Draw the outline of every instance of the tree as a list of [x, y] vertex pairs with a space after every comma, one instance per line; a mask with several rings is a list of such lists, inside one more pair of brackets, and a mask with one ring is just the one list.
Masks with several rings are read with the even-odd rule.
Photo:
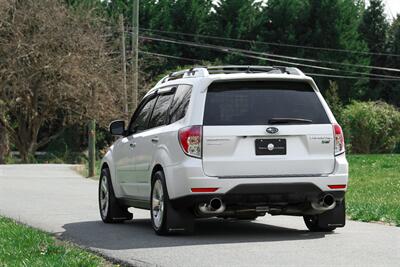
[[3, 123], [3, 122], [5, 119], [5, 114], [3, 110], [4, 104], [2, 100], [0, 100], [0, 145], [0, 164], [5, 164], [5, 158], [8, 154], [9, 150], [9, 143], [7, 131], [5, 126]]
[[[260, 31], [262, 3], [251, 0], [223, 0], [214, 6], [215, 12], [211, 13], [210, 16], [211, 24], [210, 22], [209, 33], [212, 35], [230, 38], [244, 39], [251, 40], [256, 40]], [[225, 54], [217, 53], [216, 56], [223, 61], [224, 64], [254, 64], [258, 60], [246, 58], [233, 54]], [[252, 45], [248, 43], [234, 43], [224, 40], [220, 40], [217, 45], [246, 49], [251, 49]]]
[[[304, 27], [302, 23], [307, 17], [308, 12], [307, 8], [308, 8], [307, 2], [300, 0], [269, 0], [262, 11], [262, 25], [259, 37], [260, 41], [274, 42], [279, 43], [290, 44], [298, 42], [300, 43], [304, 43], [302, 32]], [[265, 48], [270, 49], [272, 52], [293, 54], [293, 49], [288, 50], [285, 48], [277, 46], [265, 46]]]
[[329, 87], [326, 91], [325, 95], [325, 99], [330, 108], [332, 112], [335, 116], [338, 121], [340, 122], [341, 113], [343, 106], [338, 94], [338, 86], [337, 82], [333, 81], [329, 81]]
[[23, 161], [27, 162], [37, 149], [44, 146], [61, 134], [66, 125], [78, 122], [83, 123], [89, 118], [94, 118], [101, 122], [107, 122], [121, 113], [122, 107], [118, 93], [121, 87], [116, 62], [109, 57], [99, 22], [88, 12], [77, 15], [65, 7], [61, 2], [52, 0], [27, 0], [21, 1], [1, 0], [5, 8], [0, 8], [0, 42], [0, 93], [1, 99], [5, 99], [4, 112], [0, 118], [2, 124], [7, 129], [10, 139], [19, 151]]
[[[143, 28], [183, 33], [198, 34], [207, 34], [210, 24], [210, 14], [212, 6], [212, 0], [205, 0], [201, 1], [195, 0], [177, 0], [173, 1], [167, 0], [160, 0], [158, 1], [152, 1], [144, 3], [141, 2], [141, 10], [144, 14], [140, 22]], [[210, 50], [187, 46], [187, 45], [172, 44], [163, 42], [147, 40], [141, 43], [142, 47], [147, 51], [189, 58], [207, 59], [214, 54]], [[163, 39], [172, 39], [195, 42], [201, 42], [205, 40], [177, 34], [171, 34], [164, 32], [159, 32], [143, 31], [142, 35], [157, 37]], [[162, 67], [161, 71], [175, 67], [184, 64], [189, 62], [169, 59]]]
[[[360, 64], [369, 64], [368, 57], [361, 54], [355, 54], [332, 51], [327, 51], [323, 49], [311, 49], [283, 46], [285, 44], [336, 49], [355, 50], [363, 52], [367, 52], [367, 47], [358, 32], [358, 27], [360, 20], [360, 15], [363, 8], [358, 1], [350, 0], [269, 0], [263, 9], [262, 16], [262, 25], [258, 40], [263, 42], [283, 44], [283, 45], [258, 45], [257, 49], [261, 51], [289, 56], [308, 58], [327, 61], [333, 61], [341, 63]], [[337, 79], [340, 97], [347, 102], [353, 98], [358, 98], [362, 96], [366, 80], [361, 78], [360, 81]], [[350, 75], [352, 73], [324, 71], [320, 69], [299, 66], [305, 72], [336, 75]], [[365, 72], [362, 69], [348, 66], [335, 66], [328, 64], [316, 63], [308, 65], [318, 65], [323, 67], [338, 68], [348, 71], [352, 71]], [[322, 90], [329, 87], [329, 78], [316, 78]], [[262, 64], [267, 63], [263, 60]]]
[[[400, 15], [398, 15], [392, 24], [389, 31], [388, 44], [388, 50], [390, 54], [400, 55]], [[391, 82], [387, 81], [383, 82], [384, 86], [384, 91], [383, 89], [382, 95], [383, 99], [384, 99], [390, 103], [394, 104], [395, 106], [400, 107], [400, 86], [398, 82]], [[399, 68], [400, 64], [400, 56], [391, 56], [393, 57], [388, 57], [386, 63], [388, 67], [395, 68]], [[393, 72], [388, 72], [389, 75], [393, 75]]]
[[[363, 14], [362, 20], [360, 25], [359, 30], [363, 38], [366, 42], [368, 44], [369, 52], [376, 53], [386, 53], [387, 32], [389, 25], [386, 17], [384, 11], [384, 3], [380, 0], [370, 0], [370, 4]], [[369, 92], [368, 90], [367, 98], [375, 100], [379, 99], [382, 93], [383, 89], [383, 84], [379, 81], [374, 80], [370, 80], [369, 85]], [[371, 60], [370, 62], [372, 66], [385, 66], [386, 62], [386, 57], [376, 54], [371, 56]], [[379, 70], [372, 70], [371, 73], [374, 74], [383, 74], [383, 72]]]

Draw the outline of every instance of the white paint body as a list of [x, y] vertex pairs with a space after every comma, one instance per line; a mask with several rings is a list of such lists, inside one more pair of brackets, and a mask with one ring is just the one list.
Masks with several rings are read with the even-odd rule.
[[[110, 147], [101, 164], [108, 163], [115, 193], [118, 198], [130, 198], [150, 201], [151, 177], [154, 167], [160, 164], [165, 174], [167, 188], [170, 199], [192, 195], [191, 188], [219, 188], [214, 194], [224, 194], [239, 184], [298, 183], [302, 182], [313, 183], [323, 191], [335, 191], [327, 185], [348, 184], [348, 164], [345, 153], [335, 157], [332, 125], [325, 124], [295, 125], [275, 125], [280, 131], [276, 134], [268, 134], [265, 129], [270, 126], [203, 126], [203, 155], [202, 159], [190, 157], [184, 154], [178, 140], [178, 129], [193, 125], [202, 125], [207, 88], [215, 80], [253, 80], [294, 81], [306, 81], [313, 87], [323, 106], [331, 123], [336, 123], [335, 119], [312, 78], [302, 75], [255, 73], [238, 73], [231, 74], [196, 75], [196, 77], [185, 77], [163, 83], [159, 82], [148, 94], [161, 88], [185, 84], [192, 86], [190, 105], [184, 118], [172, 124], [155, 128], [129, 136], [120, 138]], [[277, 136], [287, 139], [287, 154], [276, 156], [256, 156], [254, 152], [254, 138], [268, 138]], [[321, 138], [331, 140], [329, 144], [321, 145]], [[152, 138], [159, 138], [157, 143], [151, 141]]]

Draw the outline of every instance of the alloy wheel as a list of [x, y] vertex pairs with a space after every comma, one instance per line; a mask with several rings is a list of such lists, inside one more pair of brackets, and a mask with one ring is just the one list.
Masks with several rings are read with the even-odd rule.
[[109, 205], [109, 194], [107, 178], [108, 177], [104, 176], [101, 179], [101, 184], [99, 197], [100, 199], [100, 208], [102, 217], [104, 218], [107, 216]]
[[162, 185], [160, 180], [157, 180], [154, 184], [153, 188], [152, 199], [152, 216], [155, 227], [158, 229], [161, 227], [164, 214], [164, 198]]

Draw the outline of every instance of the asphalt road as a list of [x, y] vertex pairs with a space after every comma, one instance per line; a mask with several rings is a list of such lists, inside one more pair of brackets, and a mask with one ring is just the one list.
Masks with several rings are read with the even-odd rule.
[[331, 234], [309, 233], [300, 217], [278, 216], [266, 216], [258, 219], [254, 222], [242, 222], [213, 219], [202, 220], [196, 223], [196, 233], [191, 236], [160, 237], [154, 234], [150, 224], [149, 212], [133, 209], [134, 218], [132, 222], [119, 225], [108, 225], [101, 222], [98, 212], [97, 201], [97, 181], [83, 178], [77, 174], [67, 165], [0, 165], [0, 215], [13, 218], [27, 224], [56, 234], [63, 238], [74, 242], [111, 258], [117, 259], [135, 266], [261, 266], [400, 266], [400, 228], [377, 224], [348, 221], [346, 227], [338, 230]]

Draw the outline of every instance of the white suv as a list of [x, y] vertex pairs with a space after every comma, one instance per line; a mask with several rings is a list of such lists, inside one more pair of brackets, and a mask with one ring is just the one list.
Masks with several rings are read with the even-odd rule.
[[312, 231], [330, 231], [345, 225], [345, 203], [344, 198], [348, 180], [348, 164], [346, 160], [344, 139], [342, 131], [312, 78], [306, 76], [297, 68], [256, 66], [222, 66], [218, 67], [200, 67], [173, 73], [165, 77], [145, 95], [132, 117], [128, 126], [122, 120], [111, 122], [110, 133], [121, 137], [112, 145], [101, 163], [102, 169], [99, 186], [99, 202], [101, 218], [106, 224], [132, 219], [128, 206], [150, 210], [153, 228], [157, 234], [193, 231], [194, 218], [213, 217], [253, 220], [266, 214], [303, 216], [307, 227]]

